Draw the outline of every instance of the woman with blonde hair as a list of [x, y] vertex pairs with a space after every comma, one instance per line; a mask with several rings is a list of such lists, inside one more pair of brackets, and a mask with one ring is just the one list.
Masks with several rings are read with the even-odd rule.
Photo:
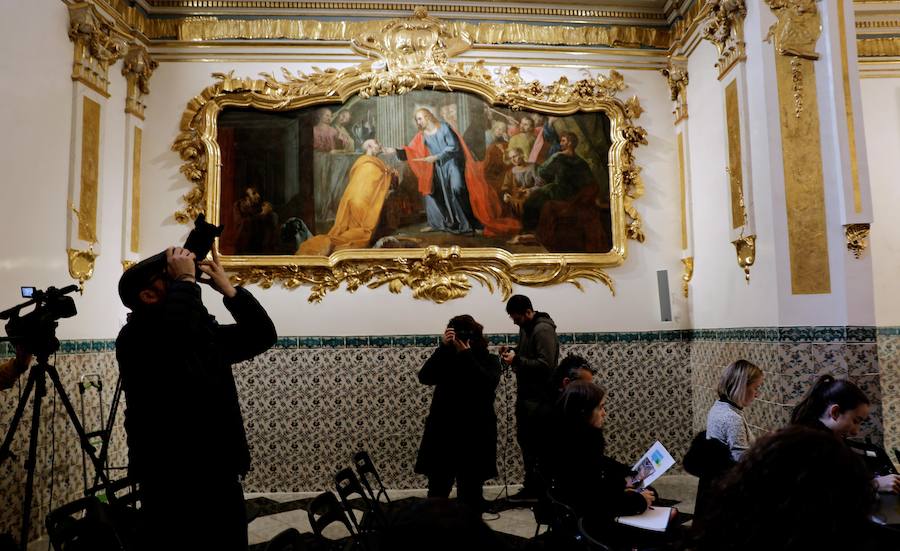
[[718, 399], [713, 405], [708, 413], [706, 435], [707, 439], [717, 439], [727, 446], [733, 460], [738, 461], [745, 450], [749, 448], [752, 437], [749, 426], [744, 417], [743, 410], [753, 402], [763, 381], [763, 372], [757, 365], [742, 359], [734, 362], [727, 367], [720, 378], [717, 389]]

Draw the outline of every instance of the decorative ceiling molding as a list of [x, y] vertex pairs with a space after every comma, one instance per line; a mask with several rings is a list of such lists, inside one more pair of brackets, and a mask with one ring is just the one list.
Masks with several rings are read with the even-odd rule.
[[[353, 35], [347, 29], [396, 16], [397, 12], [412, 12], [417, 5], [428, 6], [430, 12], [473, 33], [476, 46], [514, 44], [546, 46], [557, 45], [664, 50], [673, 55], [687, 56], [700, 41], [698, 32], [710, 14], [709, 4], [703, 0], [599, 0], [594, 2], [561, 0], [521, 0], [511, 3], [466, 1], [450, 5], [431, 0], [421, 2], [375, 1], [368, 0], [317, 2], [290, 0], [87, 0], [106, 15], [119, 33], [149, 47], [169, 49], [174, 41], [191, 40], [187, 46], [204, 45], [237, 39], [248, 45], [286, 41], [304, 40], [348, 42]], [[896, 36], [900, 34], [900, 0], [854, 0], [859, 58], [868, 59], [900, 56], [900, 45]], [[247, 28], [267, 27], [282, 34], [274, 36], [248, 32]], [[545, 24], [562, 21], [570, 24], [563, 26]], [[341, 21], [340, 17], [351, 17], [354, 21]], [[62, 0], [68, 4], [75, 4], [75, 0]], [[360, 19], [361, 11], [368, 16]]]

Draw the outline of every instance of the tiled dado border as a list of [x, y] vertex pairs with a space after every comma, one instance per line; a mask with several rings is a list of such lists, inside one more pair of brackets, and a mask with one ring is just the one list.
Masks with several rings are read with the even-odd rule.
[[[759, 327], [621, 332], [558, 333], [561, 344], [585, 344], [623, 342], [675, 342], [698, 341], [749, 342], [822, 342], [875, 343], [878, 336], [900, 336], [900, 327], [846, 326], [796, 326], [792, 327]], [[279, 337], [275, 346], [282, 349], [305, 348], [420, 346], [426, 347], [437, 346], [440, 335], [385, 335], [381, 336], [349, 336], [345, 337], [323, 336], [295, 337], [287, 336]], [[115, 339], [61, 340], [59, 354], [81, 354], [115, 350]], [[517, 333], [489, 334], [488, 339], [491, 345], [512, 344], [517, 340]], [[0, 342], [0, 356], [10, 356], [12, 352], [11, 344]]]

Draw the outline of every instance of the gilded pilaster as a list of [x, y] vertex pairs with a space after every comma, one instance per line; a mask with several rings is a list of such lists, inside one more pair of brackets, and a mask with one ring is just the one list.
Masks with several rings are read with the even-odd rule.
[[785, 194], [792, 290], [793, 294], [818, 294], [831, 292], [828, 245], [825, 210], [825, 195], [815, 69], [815, 61], [819, 56], [815, 49], [821, 30], [821, 23], [815, 0], [766, 0], [778, 20], [769, 30], [768, 37], [774, 45], [782, 140]]
[[144, 109], [143, 96], [150, 94], [149, 81], [153, 72], [158, 66], [158, 62], [151, 58], [147, 49], [141, 45], [131, 44], [124, 58], [122, 72], [126, 79], [127, 87], [126, 106], [125, 111], [144, 120]]
[[718, 78], [722, 80], [735, 64], [746, 59], [746, 48], [744, 40], [743, 23], [746, 16], [746, 8], [744, 0], [705, 0], [709, 10], [708, 21], [702, 32], [703, 38], [710, 41], [716, 46], [719, 56], [716, 65], [719, 73]]
[[74, 55], [72, 79], [82, 83], [108, 98], [108, 67], [125, 55], [127, 48], [126, 41], [103, 16], [92, 3], [81, 2], [68, 6], [70, 18], [68, 36], [74, 43]]

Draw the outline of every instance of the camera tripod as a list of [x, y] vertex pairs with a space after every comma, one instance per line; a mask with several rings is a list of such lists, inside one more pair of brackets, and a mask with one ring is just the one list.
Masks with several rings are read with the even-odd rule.
[[[42, 400], [47, 394], [46, 376], [49, 376], [76, 432], [82, 448], [91, 459], [97, 476], [104, 485], [109, 485], [109, 480], [104, 468], [104, 463], [95, 453], [95, 447], [91, 444], [67, 394], [61, 382], [56, 368], [48, 363], [49, 353], [45, 350], [37, 353], [37, 363], [30, 368], [29, 376], [23, 392], [20, 398], [6, 435], [0, 448], [0, 466], [7, 459], [14, 456], [10, 450], [11, 445], [32, 391], [34, 395], [29, 441], [28, 455], [25, 465], [27, 471], [22, 522], [19, 545], [21, 550], [25, 551], [27, 547], [33, 492], [37, 448], [41, 417]], [[59, 343], [54, 337], [53, 353], [58, 349]]]

